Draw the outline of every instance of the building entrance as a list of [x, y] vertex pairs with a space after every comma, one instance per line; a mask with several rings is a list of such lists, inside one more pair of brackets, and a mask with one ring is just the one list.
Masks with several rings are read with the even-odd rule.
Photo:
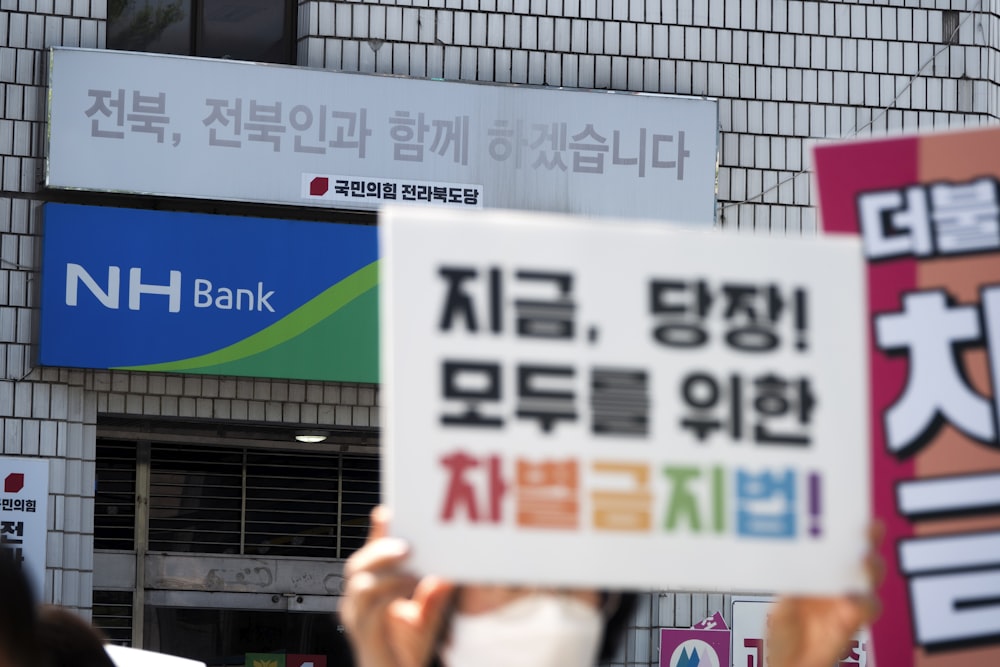
[[378, 500], [377, 434], [360, 432], [335, 434], [332, 442], [305, 446], [278, 439], [276, 431], [245, 429], [234, 437], [220, 425], [168, 424], [139, 425], [114, 423], [99, 428], [95, 514], [94, 621], [113, 642], [198, 660], [210, 666], [283, 667], [352, 667], [349, 645], [335, 615], [343, 586], [343, 563], [365, 541], [370, 511]]
[[[144, 636], [149, 649], [202, 661], [209, 667], [239, 666], [258, 667], [346, 667], [353, 665], [352, 655], [345, 636], [339, 630], [334, 613], [278, 611], [255, 609], [238, 609], [231, 606], [220, 609], [191, 606], [170, 607], [146, 604]], [[241, 601], [229, 600], [228, 605], [237, 604]]]

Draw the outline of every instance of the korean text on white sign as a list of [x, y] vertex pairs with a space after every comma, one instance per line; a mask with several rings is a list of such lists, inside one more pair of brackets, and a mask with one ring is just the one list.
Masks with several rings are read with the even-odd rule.
[[36, 596], [40, 598], [44, 594], [47, 536], [49, 465], [48, 460], [19, 457], [6, 457], [0, 457], [0, 544], [24, 569], [33, 587]]
[[676, 221], [711, 226], [715, 217], [715, 187], [718, 146], [718, 102], [712, 98], [427, 80], [144, 53], [59, 48], [52, 51], [49, 67], [47, 187], [367, 210], [392, 202], [469, 208], [508, 208], [654, 218], [669, 210]]
[[[731, 601], [732, 618], [731, 643], [732, 666], [737, 667], [768, 667], [766, 640], [768, 617], [775, 605], [775, 599], [769, 596], [734, 596]], [[842, 655], [831, 667], [869, 667], [874, 664], [874, 660], [870, 660], [871, 650], [871, 636], [868, 627], [862, 627], [851, 639], [844, 648]]]
[[616, 225], [558, 216], [395, 207], [380, 213], [382, 267], [381, 323], [386, 445], [384, 480], [394, 533], [413, 542], [413, 565], [418, 571], [467, 580], [589, 586], [832, 592], [863, 589], [862, 560], [869, 514], [866, 367], [861, 253], [856, 239], [749, 239], [680, 230], [657, 224]]

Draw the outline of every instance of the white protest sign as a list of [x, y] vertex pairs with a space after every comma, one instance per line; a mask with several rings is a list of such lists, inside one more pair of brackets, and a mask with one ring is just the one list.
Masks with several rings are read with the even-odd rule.
[[2, 456], [0, 460], [0, 542], [22, 566], [32, 584], [35, 596], [39, 598], [44, 594], [47, 536], [47, 517], [49, 473], [48, 461], [44, 459]]
[[[768, 596], [734, 596], [731, 601], [732, 607], [731, 652], [733, 665], [740, 667], [767, 667], [766, 634], [768, 616], [775, 603], [775, 598]], [[851, 640], [845, 648], [845, 652], [833, 667], [867, 667], [870, 647], [870, 631], [863, 627]]]
[[380, 212], [382, 370], [386, 453], [383, 459], [385, 499], [393, 511], [391, 532], [412, 542], [412, 567], [460, 580], [587, 586], [830, 592], [864, 589], [862, 562], [869, 519], [866, 359], [861, 255], [857, 239], [744, 238], [643, 223], [627, 227], [552, 215], [394, 207]]

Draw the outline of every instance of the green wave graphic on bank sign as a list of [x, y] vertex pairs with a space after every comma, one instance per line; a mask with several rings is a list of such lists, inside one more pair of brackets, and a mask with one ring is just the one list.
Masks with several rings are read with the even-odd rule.
[[134, 370], [156, 372], [172, 372], [348, 382], [378, 382], [378, 264], [376, 260], [328, 288], [312, 299], [270, 326], [246, 338], [221, 349], [191, 358], [153, 364], [117, 367], [118, 370]]

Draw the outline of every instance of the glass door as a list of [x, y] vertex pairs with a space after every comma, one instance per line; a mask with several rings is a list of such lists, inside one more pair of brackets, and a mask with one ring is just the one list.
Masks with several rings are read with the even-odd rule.
[[[208, 594], [215, 600], [208, 600], [205, 595], [175, 593], [168, 596], [152, 595], [147, 599], [144, 617], [144, 635], [148, 649], [205, 662], [210, 667], [236, 666], [261, 667], [350, 667], [354, 664], [350, 648], [333, 612], [297, 611], [274, 608], [284, 606], [285, 596]], [[206, 602], [226, 608], [195, 606]], [[193, 606], [172, 606], [186, 601]], [[270, 608], [234, 608], [238, 607], [265, 606]]]

